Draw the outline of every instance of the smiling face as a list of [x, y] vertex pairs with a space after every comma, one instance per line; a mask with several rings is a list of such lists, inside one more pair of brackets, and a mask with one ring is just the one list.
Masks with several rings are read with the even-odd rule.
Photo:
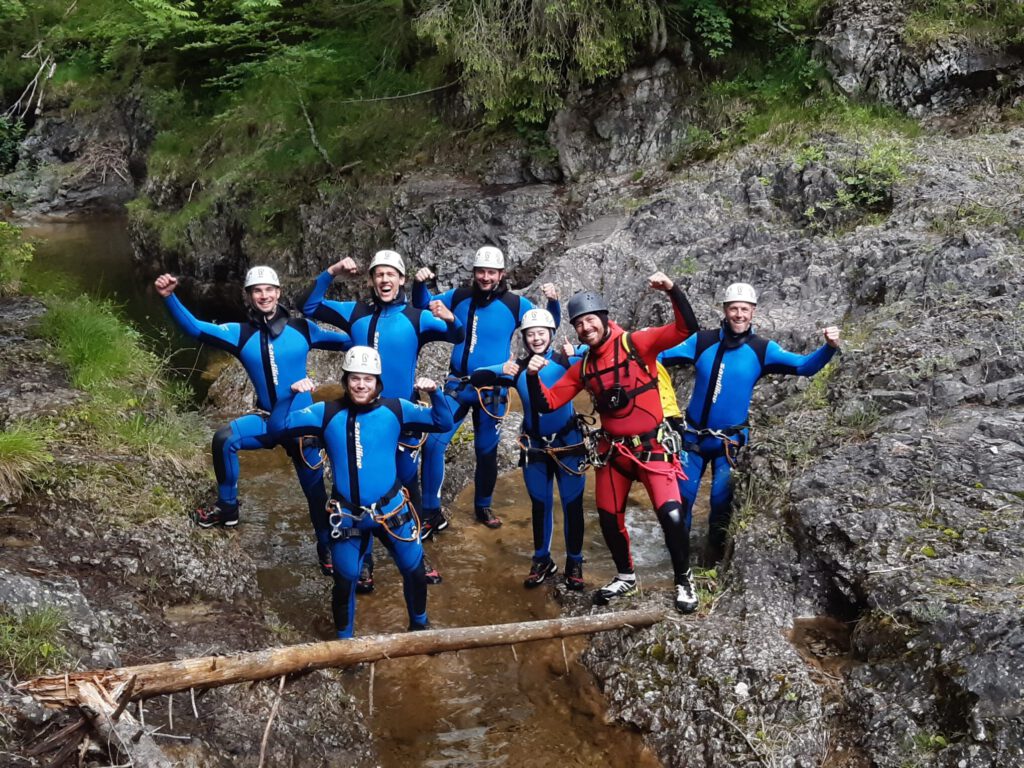
[[478, 267], [473, 269], [474, 280], [478, 288], [484, 292], [488, 292], [497, 287], [504, 275], [504, 270], [482, 267]]
[[605, 334], [605, 327], [600, 316], [593, 314], [586, 314], [576, 318], [572, 323], [580, 342], [591, 347], [596, 347], [603, 341]]
[[738, 334], [744, 333], [750, 328], [755, 309], [755, 305], [745, 302], [730, 302], [724, 306], [724, 312], [728, 323], [733, 333]]
[[360, 373], [347, 373], [345, 377], [345, 382], [349, 397], [357, 405], [368, 405], [376, 398], [377, 394], [378, 377], [372, 374]]
[[248, 289], [249, 300], [254, 308], [261, 313], [269, 317], [276, 312], [281, 292], [279, 287], [266, 284], [258, 284]]
[[551, 332], [549, 328], [541, 327], [528, 328], [524, 333], [524, 338], [526, 346], [530, 351], [536, 354], [543, 354], [549, 348], [551, 341]]
[[395, 268], [388, 266], [376, 266], [371, 274], [370, 281], [375, 294], [381, 302], [388, 303], [395, 300], [401, 287], [405, 285], [405, 277]]

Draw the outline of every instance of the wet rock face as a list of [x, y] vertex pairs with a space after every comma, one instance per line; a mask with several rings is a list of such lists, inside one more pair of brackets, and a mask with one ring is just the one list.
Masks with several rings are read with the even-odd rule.
[[[1022, 287], [1006, 282], [1023, 264], [1014, 176], [1021, 171], [1019, 131], [956, 141], [933, 136], [911, 148], [916, 159], [894, 191], [892, 212], [883, 223], [825, 237], [800, 228], [799, 206], [833, 194], [828, 185], [801, 184], [804, 172], [779, 159], [737, 157], [696, 180], [663, 186], [603, 238], [576, 246], [548, 263], [539, 279], [557, 275], [572, 288], [590, 286], [604, 291], [622, 323], [634, 326], [667, 318], [665, 303], [642, 288], [641, 275], [660, 265], [684, 284], [702, 322], [712, 326], [721, 315], [714, 299], [728, 281], [752, 281], [762, 294], [754, 322], [760, 333], [805, 352], [820, 343], [819, 327], [838, 321], [844, 326], [845, 354], [815, 382], [769, 377], [760, 383], [752, 412], [754, 437], [740, 474], [735, 549], [726, 570], [715, 575], [721, 597], [701, 620], [684, 619], [677, 631], [666, 627], [596, 640], [587, 661], [602, 680], [614, 714], [648, 732], [667, 766], [736, 764], [755, 755], [772, 764], [815, 765], [838, 744], [855, 764], [996, 765], [1019, 763], [1024, 736], [1020, 721], [1022, 518], [1020, 411], [1024, 340], [1019, 317]], [[852, 622], [851, 669], [838, 681], [805, 664], [785, 636], [797, 617], [830, 614]], [[985, 201], [986, 211], [964, 212], [963, 197]], [[838, 177], [826, 158], [815, 178]]]
[[819, 34], [817, 48], [839, 88], [848, 96], [873, 98], [919, 116], [946, 113], [988, 99], [1001, 98], [1024, 91], [1024, 59], [1019, 50], [972, 39], [966, 34], [958, 34], [922, 50], [911, 46], [903, 38], [911, 4], [906, 2], [891, 3], [874, 0], [856, 0], [855, 2], [833, 3], [828, 20]]
[[121, 103], [95, 112], [64, 116], [57, 110], [51, 110], [39, 120], [21, 144], [18, 163], [12, 172], [0, 178], [0, 193], [13, 198], [21, 216], [58, 216], [121, 211], [125, 203], [136, 196], [138, 182], [145, 174], [144, 152], [153, 138], [152, 129], [142, 112], [140, 99], [130, 96]]
[[639, 167], [647, 167], [667, 160], [685, 134], [688, 121], [684, 97], [686, 85], [682, 72], [665, 58], [650, 67], [634, 69], [622, 76], [613, 87], [583, 92], [557, 113], [549, 129], [550, 142], [557, 152], [563, 176], [570, 181], [590, 176], [627, 173]]

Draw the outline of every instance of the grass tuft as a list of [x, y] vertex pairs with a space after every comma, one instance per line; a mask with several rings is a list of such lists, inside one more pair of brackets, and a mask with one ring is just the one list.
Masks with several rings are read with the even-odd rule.
[[41, 334], [52, 342], [57, 357], [68, 366], [72, 383], [89, 394], [90, 398], [75, 415], [94, 435], [105, 449], [146, 459], [168, 461], [176, 471], [195, 466], [199, 461], [199, 435], [205, 432], [197, 414], [184, 409], [182, 387], [165, 384], [166, 367], [160, 358], [144, 347], [140, 334], [120, 316], [114, 303], [83, 296], [69, 298], [44, 297], [49, 309], [42, 322]]
[[47, 451], [45, 435], [39, 433], [37, 425], [18, 422], [9, 426], [0, 433], [0, 497], [9, 499], [18, 497], [36, 473], [54, 459]]
[[61, 639], [68, 625], [64, 614], [51, 605], [36, 610], [18, 614], [0, 607], [0, 665], [6, 674], [18, 679], [30, 678], [48, 672], [57, 672], [73, 667], [74, 660]]

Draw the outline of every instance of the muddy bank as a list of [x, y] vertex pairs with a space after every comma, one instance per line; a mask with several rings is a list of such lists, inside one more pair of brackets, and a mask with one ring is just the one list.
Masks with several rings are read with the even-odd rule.
[[[31, 298], [0, 299], [0, 344], [5, 349], [0, 368], [0, 427], [7, 429], [15, 419], [46, 418], [50, 426], [46, 449], [53, 455], [52, 466], [26, 492], [4, 500], [0, 520], [0, 604], [6, 612], [22, 613], [44, 606], [57, 606], [69, 625], [62, 639], [80, 668], [104, 667], [260, 648], [282, 643], [275, 617], [268, 613], [255, 577], [256, 564], [237, 538], [222, 532], [198, 531], [186, 516], [212, 482], [205, 468], [205, 435], [196, 435], [195, 462], [170, 462], [120, 451], [98, 450], [76, 405], [88, 396], [70, 386], [64, 368], [53, 361], [51, 349], [32, 330], [46, 308]], [[188, 696], [147, 701], [143, 715], [148, 726], [181, 738], [156, 737], [178, 765], [257, 765], [264, 727], [276, 694], [276, 684], [219, 688], [196, 696], [195, 710]], [[273, 765], [373, 765], [376, 761], [371, 740], [342, 673], [323, 672], [289, 681], [268, 747], [267, 762]], [[0, 738], [4, 742], [5, 766], [43, 765], [53, 756], [25, 757], [29, 746], [69, 721], [69, 714], [43, 711], [5, 685], [0, 696]], [[84, 765], [110, 765], [106, 750], [95, 744], [85, 755]]]

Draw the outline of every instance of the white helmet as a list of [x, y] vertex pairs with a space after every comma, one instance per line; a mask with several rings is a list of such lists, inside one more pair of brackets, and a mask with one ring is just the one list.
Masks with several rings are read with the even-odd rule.
[[539, 308], [529, 309], [524, 315], [520, 328], [521, 332], [532, 328], [536, 328], [540, 327], [547, 328], [553, 331], [557, 329], [557, 324], [549, 311]]
[[757, 294], [754, 288], [748, 283], [733, 283], [727, 287], [724, 293], [722, 301], [723, 304], [729, 304], [735, 302], [745, 302], [753, 305], [757, 305]]
[[405, 265], [402, 256], [398, 253], [392, 250], [380, 250], [375, 253], [369, 265], [368, 271], [372, 274], [375, 267], [380, 266], [388, 266], [394, 268], [404, 277], [406, 273]]
[[503, 253], [499, 248], [492, 246], [483, 246], [476, 251], [473, 263], [473, 268], [485, 268], [501, 270], [505, 270], [505, 262]]
[[353, 346], [346, 352], [341, 369], [347, 373], [362, 373], [380, 376], [382, 371], [382, 365], [380, 355], [375, 349], [365, 346]]
[[249, 269], [245, 277], [244, 286], [247, 289], [256, 285], [271, 285], [276, 287], [280, 287], [279, 279], [275, 270], [267, 266], [257, 266]]

